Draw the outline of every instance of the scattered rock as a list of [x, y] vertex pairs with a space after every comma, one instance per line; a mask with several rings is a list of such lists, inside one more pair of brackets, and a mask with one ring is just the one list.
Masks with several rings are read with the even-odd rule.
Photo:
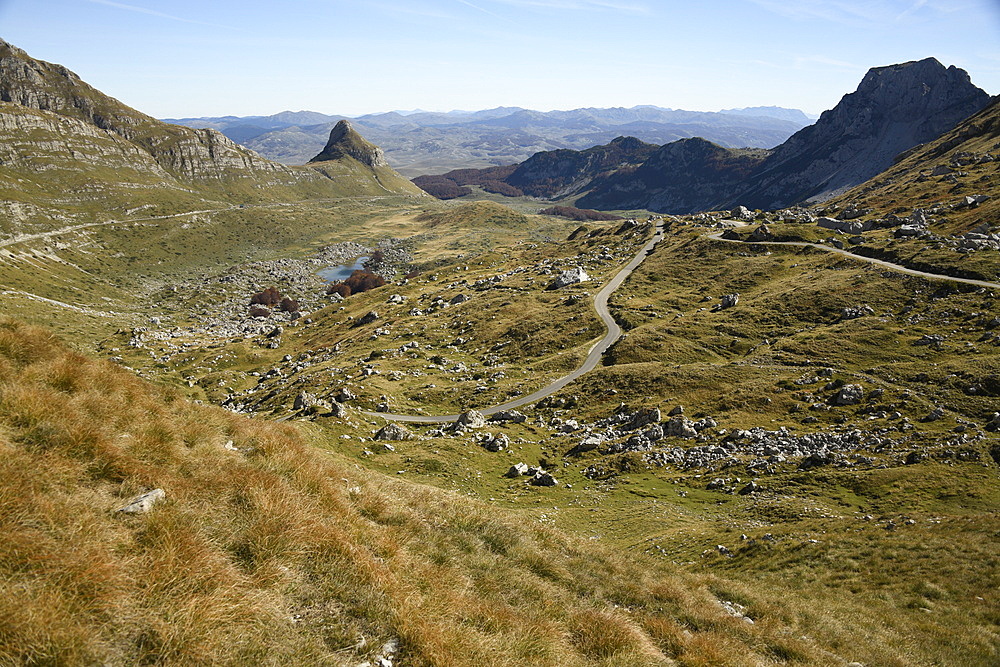
[[860, 385], [854, 384], [849, 384], [841, 387], [837, 394], [832, 398], [833, 405], [841, 406], [854, 405], [861, 403], [864, 397], [864, 390]]
[[129, 514], [140, 514], [149, 512], [155, 503], [165, 499], [166, 495], [163, 489], [157, 488], [133, 498], [125, 505], [117, 510], [117, 512]]
[[412, 439], [414, 437], [411, 432], [401, 425], [394, 423], [389, 423], [384, 426], [375, 433], [374, 439], [380, 441], [400, 441]]

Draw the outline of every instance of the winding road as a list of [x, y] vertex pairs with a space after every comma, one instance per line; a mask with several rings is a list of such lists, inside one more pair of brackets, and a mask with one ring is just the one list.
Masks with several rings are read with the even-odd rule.
[[810, 247], [844, 256], [887, 268], [900, 273], [929, 279], [949, 281], [995, 289], [1000, 289], [1000, 283], [943, 275], [916, 270], [886, 261], [856, 254], [844, 249], [808, 242], [786, 241], [754, 241], [750, 242], [734, 239], [726, 239], [721, 236], [723, 231], [705, 235], [705, 238], [723, 242], [758, 245], [769, 245], [803, 247]]
[[[642, 262], [646, 256], [665, 235], [665, 229], [660, 225], [654, 235], [640, 250], [627, 265], [620, 270], [594, 297], [595, 310], [607, 329], [605, 336], [593, 345], [582, 365], [567, 375], [532, 393], [499, 405], [476, 409], [481, 413], [487, 416], [533, 403], [555, 393], [578, 378], [594, 369], [600, 362], [603, 355], [621, 336], [621, 329], [608, 310], [608, 300], [610, 296]], [[364, 411], [366, 415], [379, 417], [391, 421], [418, 423], [450, 423], [459, 418], [458, 414], [434, 416], [407, 415]]]
[[[583, 364], [579, 368], [532, 393], [499, 405], [476, 409], [486, 416], [534, 403], [553, 394], [598, 366], [603, 355], [621, 336], [621, 329], [608, 310], [608, 298], [632, 273], [665, 235], [664, 227], [658, 227], [653, 237], [594, 297], [594, 308], [607, 329], [605, 336], [592, 346]], [[886, 261], [855, 254], [843, 249], [807, 242], [779, 241], [753, 241], [753, 245], [771, 245], [813, 248], [842, 255], [860, 261], [884, 267], [900, 273], [929, 279], [950, 281], [1000, 290], [1000, 283], [955, 277], [920, 271]], [[389, 421], [416, 423], [450, 423], [458, 419], [458, 414], [433, 416], [409, 415], [364, 411], [365, 415], [382, 418]], [[722, 242], [748, 244], [746, 241], [721, 238], [722, 232], [703, 235], [708, 239]]]

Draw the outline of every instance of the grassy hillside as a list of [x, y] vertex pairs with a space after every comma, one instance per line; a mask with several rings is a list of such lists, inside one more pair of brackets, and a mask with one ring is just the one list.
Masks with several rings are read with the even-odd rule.
[[[852, 205], [859, 209], [872, 209], [872, 216], [882, 217], [914, 208], [935, 209], [931, 216], [939, 221], [931, 229], [939, 233], [951, 234], [969, 231], [982, 225], [995, 226], [1000, 216], [1000, 197], [996, 195], [1000, 179], [1000, 160], [982, 159], [986, 154], [996, 158], [1000, 134], [1000, 101], [994, 101], [991, 105], [933, 141], [918, 146], [901, 155], [893, 166], [869, 181], [854, 188], [831, 202], [845, 208]], [[979, 194], [991, 195], [990, 199], [976, 206], [951, 208], [967, 196]]]
[[[90, 361], [66, 349], [48, 332], [6, 319], [0, 326], [0, 522], [5, 538], [0, 544], [0, 658], [4, 664], [307, 664], [353, 664], [381, 653], [408, 665], [759, 664], [778, 660], [814, 664], [837, 664], [838, 660], [787, 626], [780, 608], [765, 603], [754, 607], [754, 625], [727, 612], [715, 596], [731, 588], [716, 576], [685, 576], [661, 565], [629, 559], [467, 497], [393, 479], [350, 464], [330, 452], [309, 446], [292, 426], [247, 420], [216, 408], [197, 407], [108, 364]], [[134, 495], [156, 487], [167, 495], [146, 514], [116, 513]]]

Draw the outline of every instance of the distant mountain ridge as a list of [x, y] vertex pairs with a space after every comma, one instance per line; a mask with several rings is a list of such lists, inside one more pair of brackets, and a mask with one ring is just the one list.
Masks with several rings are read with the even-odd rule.
[[[496, 166], [522, 162], [538, 152], [561, 149], [579, 150], [609, 142], [618, 136], [629, 135], [648, 143], [660, 144], [683, 138], [701, 136], [727, 147], [773, 147], [810, 122], [800, 111], [761, 107], [761, 114], [675, 110], [647, 105], [628, 108], [586, 108], [563, 111], [541, 112], [514, 106], [475, 111], [385, 113], [371, 114], [349, 119], [355, 128], [385, 151], [388, 161], [402, 173], [412, 176], [453, 169]], [[283, 112], [272, 116], [166, 119], [170, 122], [191, 127], [211, 127], [269, 158], [288, 164], [303, 164], [320, 151], [329, 132], [343, 116], [325, 116], [311, 112]]]
[[[774, 149], [731, 149], [701, 137], [669, 142], [651, 151], [642, 161], [624, 161], [616, 168], [596, 170], [586, 165], [581, 151], [539, 153], [516, 168], [504, 181], [529, 195], [544, 197], [564, 197], [580, 194], [574, 205], [601, 210], [643, 209], [678, 214], [745, 206], [769, 210], [802, 202], [823, 201], [867, 180], [891, 166], [895, 157], [916, 145], [933, 140], [988, 104], [991, 96], [971, 83], [968, 73], [956, 67], [946, 67], [933, 58], [870, 69], [855, 92], [845, 95], [834, 109], [824, 112], [816, 123], [802, 129]], [[533, 170], [531, 179], [524, 178], [527, 164], [581, 164], [576, 172], [554, 169]], [[575, 184], [572, 190], [545, 188], [555, 177], [561, 182]], [[476, 183], [476, 177], [462, 174], [469, 183]], [[511, 179], [520, 173], [522, 178], [516, 183]]]

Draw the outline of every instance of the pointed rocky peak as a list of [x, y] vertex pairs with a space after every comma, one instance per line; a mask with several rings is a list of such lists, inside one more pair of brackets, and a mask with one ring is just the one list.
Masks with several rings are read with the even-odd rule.
[[350, 157], [372, 168], [389, 166], [383, 151], [378, 147], [364, 139], [352, 126], [346, 119], [338, 122], [331, 131], [328, 142], [322, 152], [310, 160], [310, 163], [330, 161]]

